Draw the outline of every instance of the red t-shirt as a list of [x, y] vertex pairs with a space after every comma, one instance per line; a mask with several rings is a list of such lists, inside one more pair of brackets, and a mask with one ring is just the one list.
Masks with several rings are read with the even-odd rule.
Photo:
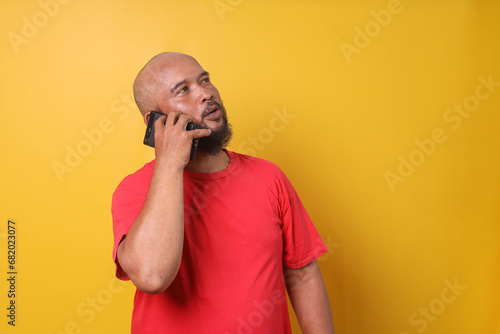
[[[309, 263], [327, 251], [326, 247], [313, 225], [293, 187], [282, 171], [275, 165], [265, 160], [227, 151], [231, 162], [226, 169], [215, 173], [203, 173], [184, 171], [184, 199], [185, 221], [184, 247], [180, 268], [176, 277], [164, 293], [154, 295], [136, 291], [132, 321], [132, 333], [187, 333], [248, 334], [252, 333], [269, 334], [291, 333], [282, 267], [299, 268]], [[113, 256], [117, 265], [116, 274], [118, 278], [125, 280], [129, 279], [116, 261], [116, 251], [119, 243], [126, 234], [141, 210], [146, 198], [154, 166], [152, 161], [122, 181], [113, 195], [112, 210], [115, 242]]]

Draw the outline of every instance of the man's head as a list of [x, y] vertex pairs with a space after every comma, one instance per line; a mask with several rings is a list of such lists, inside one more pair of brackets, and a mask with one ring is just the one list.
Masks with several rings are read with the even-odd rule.
[[213, 131], [208, 137], [200, 138], [199, 142], [198, 151], [213, 154], [218, 153], [229, 141], [231, 137], [231, 127], [227, 120], [227, 115], [217, 88], [210, 82], [209, 73], [205, 71], [193, 57], [179, 53], [170, 52], [160, 54], [151, 59], [139, 73], [133, 87], [135, 100], [147, 124], [151, 110], [167, 114], [172, 111], [179, 111], [185, 114], [193, 116], [198, 124]]

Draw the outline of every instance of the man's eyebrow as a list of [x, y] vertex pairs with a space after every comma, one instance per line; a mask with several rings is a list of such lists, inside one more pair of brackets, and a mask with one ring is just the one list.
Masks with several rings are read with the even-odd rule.
[[[177, 82], [171, 89], [170, 91], [173, 93], [181, 86], [187, 82], [187, 80], [184, 80]], [[209, 76], [209, 72], [205, 71], [199, 74], [198, 79], [199, 80], [201, 78], [205, 76]]]
[[177, 88], [186, 83], [186, 80], [181, 80], [183, 81], [178, 82], [172, 87], [170, 91], [172, 92], [170, 93], [174, 93], [177, 89]]

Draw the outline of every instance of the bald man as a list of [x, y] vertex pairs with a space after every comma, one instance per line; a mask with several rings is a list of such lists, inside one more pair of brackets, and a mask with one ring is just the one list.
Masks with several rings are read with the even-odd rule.
[[[113, 194], [112, 209], [115, 242], [113, 253], [118, 278], [132, 281], [137, 288], [132, 319], [132, 333], [267, 333], [272, 334], [291, 333], [286, 296], [287, 291], [303, 332], [318, 334], [334, 332], [328, 297], [316, 259], [327, 251], [291, 183], [277, 166], [265, 160], [226, 150], [232, 132], [219, 92], [210, 80], [210, 76], [193, 57], [178, 53], [164, 53], [152, 58], [139, 73], [134, 83], [134, 97], [147, 125], [151, 110], [164, 113], [155, 123], [155, 159], [124, 179]], [[200, 138], [195, 160], [190, 160], [191, 145], [194, 138]], [[200, 125], [201, 129], [185, 131], [189, 121]]]

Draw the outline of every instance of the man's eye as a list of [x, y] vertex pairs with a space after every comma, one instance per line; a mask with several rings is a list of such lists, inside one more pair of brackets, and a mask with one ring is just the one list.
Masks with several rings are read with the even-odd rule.
[[201, 82], [205, 83], [209, 83], [210, 81], [211, 80], [207, 77], [201, 80], [203, 81]]
[[181, 88], [178, 92], [179, 93], [180, 93], [184, 92], [188, 90], [187, 86], [185, 86]]

